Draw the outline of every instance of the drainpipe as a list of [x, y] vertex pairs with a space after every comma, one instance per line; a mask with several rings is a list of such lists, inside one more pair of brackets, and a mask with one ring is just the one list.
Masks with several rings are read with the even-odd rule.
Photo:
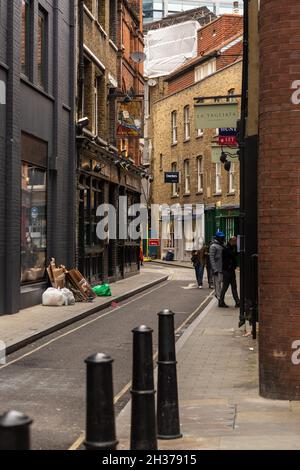
[[79, 19], [78, 17], [79, 25], [79, 113], [80, 117], [83, 117], [84, 111], [83, 109], [84, 105], [84, 48], [84, 0], [79, 0]]
[[243, 37], [243, 59], [242, 82], [241, 118], [240, 125], [240, 136], [241, 140], [240, 147], [240, 296], [241, 300], [240, 305], [240, 320], [244, 320], [246, 307], [245, 302], [245, 208], [245, 149], [246, 123], [248, 102], [248, 41], [249, 37], [248, 24], [248, 0], [244, 0], [244, 15], [243, 26], [244, 30]]

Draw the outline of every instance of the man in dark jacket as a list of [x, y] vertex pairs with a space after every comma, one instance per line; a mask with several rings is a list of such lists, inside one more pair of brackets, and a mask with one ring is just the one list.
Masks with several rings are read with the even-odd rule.
[[220, 300], [221, 291], [222, 287], [222, 273], [223, 269], [222, 256], [224, 248], [224, 243], [225, 235], [222, 231], [218, 230], [215, 235], [215, 237], [209, 248], [209, 254], [211, 269], [213, 276], [213, 281], [215, 289], [215, 295], [218, 300]]
[[236, 237], [231, 237], [228, 243], [224, 249], [222, 255], [223, 279], [223, 284], [220, 297], [219, 303], [219, 307], [224, 308], [228, 307], [225, 303], [225, 295], [228, 289], [229, 285], [231, 285], [232, 294], [236, 304], [235, 306], [237, 309], [240, 305], [240, 302], [237, 290], [236, 276], [235, 272], [237, 265], [237, 261], [236, 259], [237, 255], [236, 244], [237, 246], [237, 241]]

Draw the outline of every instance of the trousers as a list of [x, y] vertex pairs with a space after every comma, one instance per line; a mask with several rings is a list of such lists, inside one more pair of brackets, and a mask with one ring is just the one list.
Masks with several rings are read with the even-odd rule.
[[217, 274], [213, 274], [213, 280], [215, 291], [215, 295], [218, 300], [220, 300], [221, 293], [222, 287], [222, 277], [223, 279], [222, 273], [215, 273]]
[[224, 271], [223, 274], [223, 284], [220, 296], [220, 303], [224, 303], [225, 295], [229, 287], [230, 286], [231, 286], [232, 294], [236, 304], [239, 304], [240, 302], [238, 294], [235, 270], [230, 270], [228, 271]]

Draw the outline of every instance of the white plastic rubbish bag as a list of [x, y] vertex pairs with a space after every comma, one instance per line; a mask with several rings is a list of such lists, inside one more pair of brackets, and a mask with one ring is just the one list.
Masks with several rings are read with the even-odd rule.
[[61, 306], [65, 304], [65, 297], [62, 291], [58, 289], [50, 287], [43, 293], [42, 300], [42, 304], [45, 306]]
[[74, 305], [75, 303], [75, 298], [73, 294], [69, 289], [65, 288], [61, 289], [61, 291], [63, 293], [65, 300], [65, 305]]

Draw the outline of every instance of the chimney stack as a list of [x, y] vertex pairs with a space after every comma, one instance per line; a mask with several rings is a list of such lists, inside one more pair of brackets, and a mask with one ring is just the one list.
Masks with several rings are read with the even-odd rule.
[[235, 14], [239, 14], [240, 10], [239, 12], [239, 1], [233, 1], [233, 13]]

